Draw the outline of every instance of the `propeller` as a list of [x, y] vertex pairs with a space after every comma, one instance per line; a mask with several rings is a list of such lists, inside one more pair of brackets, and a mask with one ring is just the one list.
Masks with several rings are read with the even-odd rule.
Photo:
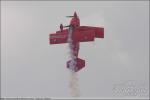
[[68, 17], [75, 17], [73, 16], [65, 16]]
[[77, 15], [75, 11], [73, 16], [65, 16], [68, 17], [73, 17], [77, 18]]

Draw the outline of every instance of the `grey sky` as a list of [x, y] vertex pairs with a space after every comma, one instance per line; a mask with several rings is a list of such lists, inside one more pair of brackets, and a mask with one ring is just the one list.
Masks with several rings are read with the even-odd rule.
[[[69, 72], [66, 68], [66, 63], [68, 60], [68, 44], [53, 45], [49, 45], [48, 35], [58, 30], [60, 23], [68, 25], [70, 20], [64, 16], [71, 15], [76, 11], [80, 18], [81, 25], [98, 26], [103, 26], [105, 29], [105, 35], [104, 39], [97, 39], [93, 42], [87, 43], [81, 43], [80, 48], [79, 57], [86, 60], [86, 67], [78, 73], [80, 89], [82, 98], [83, 97], [115, 98], [119, 96], [115, 94], [113, 90], [114, 84], [118, 84], [133, 80], [137, 85], [137, 82], [146, 84], [145, 88], [148, 88], [149, 70], [149, 5], [148, 1], [86, 1], [88, 2], [80, 1], [35, 1], [21, 1], [23, 2], [15, 1], [1, 1], [1, 27], [2, 31], [1, 36], [2, 60], [1, 58], [2, 80], [2, 97], [69, 97], [69, 90], [68, 86], [69, 82]], [[143, 97], [149, 97], [147, 95]]]

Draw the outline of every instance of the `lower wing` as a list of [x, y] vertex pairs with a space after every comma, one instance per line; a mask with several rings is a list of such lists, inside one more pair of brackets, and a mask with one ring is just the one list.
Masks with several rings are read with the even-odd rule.
[[54, 33], [50, 34], [49, 36], [49, 40], [50, 44], [56, 44], [67, 43], [68, 36], [68, 32], [66, 31], [64, 32], [63, 30], [62, 32]]
[[104, 38], [104, 28], [102, 27], [97, 27], [85, 26], [81, 26], [77, 28], [77, 30], [82, 32], [83, 31], [93, 31], [95, 35], [96, 38]]
[[86, 30], [82, 31], [76, 31], [75, 34], [75, 41], [82, 42], [94, 41], [95, 35], [93, 30]]

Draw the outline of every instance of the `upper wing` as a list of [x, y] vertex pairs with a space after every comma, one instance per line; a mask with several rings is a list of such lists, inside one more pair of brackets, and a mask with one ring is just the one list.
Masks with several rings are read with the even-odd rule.
[[83, 31], [93, 31], [95, 35], [96, 38], [104, 38], [104, 28], [100, 27], [96, 27], [86, 26], [81, 26], [77, 28], [77, 30], [82, 32]]
[[54, 44], [67, 43], [68, 34], [68, 30], [67, 29], [65, 30], [61, 31], [63, 32], [59, 31], [55, 32], [57, 33], [53, 33], [49, 35], [49, 40], [50, 44]]
[[[77, 27], [75, 31], [75, 35], [74, 40], [80, 42], [94, 41], [95, 36], [97, 38], [104, 38], [104, 28], [100, 27], [96, 27], [84, 26], [79, 26], [81, 27]], [[56, 33], [50, 34], [49, 41], [50, 39], [50, 44], [54, 44], [67, 43], [68, 35], [68, 29], [61, 31], [57, 31]]]
[[75, 38], [74, 36], [75, 41], [82, 42], [94, 41], [95, 35], [93, 30], [87, 30], [77, 31], [76, 29], [75, 34]]

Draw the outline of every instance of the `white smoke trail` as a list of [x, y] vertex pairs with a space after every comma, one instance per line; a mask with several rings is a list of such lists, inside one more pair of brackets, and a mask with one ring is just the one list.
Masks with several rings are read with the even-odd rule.
[[73, 53], [73, 45], [72, 34], [73, 30], [71, 26], [69, 29], [69, 30], [68, 34], [69, 32], [68, 36], [69, 50], [69, 55], [71, 59], [71, 62], [69, 64], [69, 69], [71, 69], [70, 72], [70, 82], [69, 86], [70, 90], [70, 93], [72, 97], [79, 97], [80, 95], [79, 87], [78, 83], [78, 79], [77, 74], [75, 71], [76, 63], [77, 63], [75, 59], [76, 58]]
[[77, 74], [76, 72], [70, 71], [70, 84], [69, 85], [70, 89], [70, 93], [72, 97], [80, 97], [80, 91], [78, 83], [78, 79]]
[[70, 52], [69, 50], [69, 55], [71, 59], [71, 62], [69, 63], [69, 67], [73, 72], [75, 70], [76, 62], [75, 57], [73, 53], [74, 52], [73, 49], [74, 44], [73, 46], [72, 34], [73, 30], [72, 27], [69, 27], [69, 31], [68, 34], [69, 32], [68, 36], [68, 40], [67, 40], [69, 44], [69, 48]]

